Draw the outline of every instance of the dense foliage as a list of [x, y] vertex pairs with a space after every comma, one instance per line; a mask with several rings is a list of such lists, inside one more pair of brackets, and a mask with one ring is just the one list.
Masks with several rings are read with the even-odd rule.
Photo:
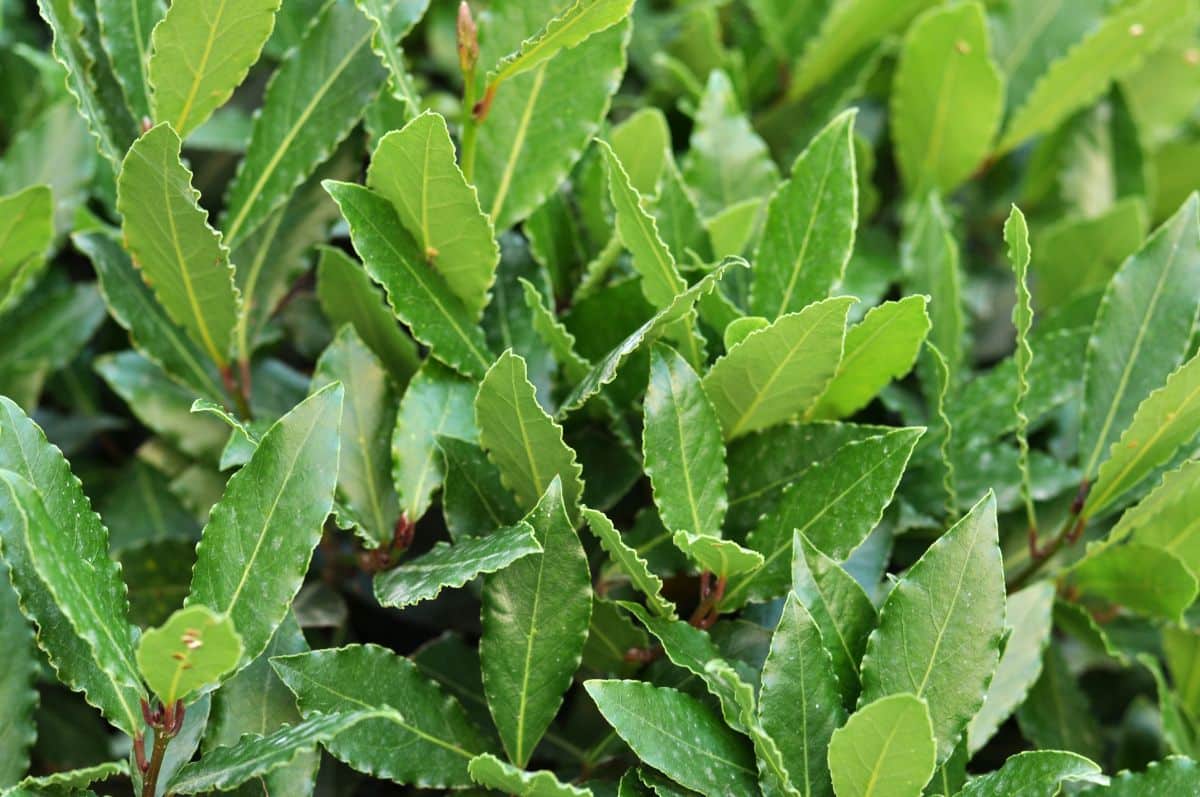
[[391, 794], [450, 789], [540, 797], [713, 795], [809, 797], [1200, 795], [1200, 459], [1200, 114], [1200, 3], [1196, 0], [469, 0], [0, 0], [0, 795]]

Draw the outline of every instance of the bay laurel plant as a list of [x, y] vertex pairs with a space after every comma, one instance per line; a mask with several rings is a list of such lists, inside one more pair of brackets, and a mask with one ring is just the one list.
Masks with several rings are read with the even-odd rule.
[[1200, 2], [1196, 0], [468, 0], [40, 0], [0, 8], [0, 795], [375, 795], [449, 791], [541, 797], [1200, 795], [1200, 358]]

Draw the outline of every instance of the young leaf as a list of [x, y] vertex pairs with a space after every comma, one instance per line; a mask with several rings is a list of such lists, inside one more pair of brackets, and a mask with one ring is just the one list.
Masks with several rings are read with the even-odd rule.
[[931, 320], [927, 311], [928, 297], [915, 294], [896, 301], [888, 301], [869, 310], [862, 320], [846, 332], [843, 358], [833, 379], [810, 414], [816, 418], [847, 418], [864, 407], [891, 381], [903, 377], [912, 369], [922, 345], [931, 328]]
[[625, 19], [629, 14], [633, 5], [633, 0], [576, 0], [569, 8], [546, 23], [545, 27], [534, 36], [523, 42], [518, 50], [500, 60], [487, 76], [488, 83], [494, 86], [505, 80], [535, 69], [556, 56], [561, 51], [575, 48], [593, 35], [609, 28]]
[[929, 193], [915, 210], [915, 215], [906, 227], [901, 252], [901, 259], [910, 290], [929, 295], [931, 326], [929, 340], [945, 357], [953, 384], [963, 357], [964, 325], [959, 267], [959, 255], [943, 205], [935, 193]]
[[684, 693], [636, 681], [592, 680], [585, 682], [584, 687], [608, 722], [641, 759], [682, 785], [705, 794], [751, 794], [757, 792], [757, 779], [754, 758], [744, 739], [736, 735], [704, 704]]
[[782, 316], [769, 326], [750, 335], [715, 363], [703, 379], [703, 385], [718, 414], [727, 440], [784, 422], [808, 409], [824, 390], [835, 373], [842, 356], [846, 315], [854, 299], [837, 296], [814, 304], [797, 313]]
[[504, 483], [514, 493], [521, 507], [532, 508], [546, 492], [554, 478], [560, 478], [563, 498], [572, 516], [583, 491], [582, 470], [576, 460], [575, 452], [564, 442], [561, 428], [537, 403], [534, 386], [529, 382], [524, 359], [508, 350], [491, 367], [481, 383], [475, 401], [476, 420], [482, 445], [499, 469]]
[[772, 637], [770, 651], [763, 666], [758, 713], [764, 730], [777, 742], [791, 780], [804, 796], [832, 795], [827, 757], [830, 737], [846, 718], [832, 659], [822, 643], [822, 636], [817, 624], [794, 593], [785, 600], [781, 618]]
[[398, 318], [409, 326], [415, 338], [430, 347], [434, 356], [465, 375], [476, 378], [482, 377], [492, 359], [482, 331], [476, 324], [472, 315], [453, 293], [441, 275], [427, 266], [423, 253], [401, 223], [391, 203], [383, 197], [362, 186], [327, 180], [324, 185], [340, 208], [349, 225], [354, 246], [371, 278], [385, 288], [389, 303]]
[[1114, 542], [1128, 537], [1134, 542], [1160, 548], [1178, 557], [1194, 575], [1200, 572], [1200, 525], [1197, 521], [1196, 503], [1200, 496], [1199, 483], [1200, 463], [1194, 460], [1165, 474], [1161, 482], [1138, 505], [1124, 512], [1108, 538]]
[[527, 772], [511, 765], [490, 754], [484, 754], [473, 759], [469, 764], [470, 776], [480, 785], [520, 797], [591, 797], [591, 790], [561, 783], [550, 771]]
[[592, 602], [590, 574], [585, 553], [568, 516], [561, 481], [556, 475], [525, 521], [532, 526], [543, 552], [526, 557], [484, 580], [481, 624], [483, 628], [480, 651], [486, 700], [511, 762], [523, 768], [561, 705], [563, 695], [578, 668], [586, 638]]
[[282, 0], [246, 0], [231, 7], [225, 0], [172, 0], [166, 14], [153, 30], [151, 41], [153, 53], [148, 61], [148, 79], [152, 90], [153, 120], [169, 122], [180, 138], [185, 139], [208, 119], [212, 112], [225, 103], [256, 61], [274, 26], [274, 18]]
[[762, 555], [756, 551], [750, 550], [731, 540], [727, 540], [705, 534], [697, 534], [682, 529], [673, 535], [672, 542], [703, 570], [712, 573], [721, 579], [754, 573], [762, 568], [764, 560]]
[[890, 592], [881, 610], [879, 626], [870, 637], [861, 668], [863, 686], [862, 705], [887, 695], [908, 692], [927, 702], [937, 741], [938, 761], [946, 761], [972, 716], [978, 711], [998, 661], [1005, 613], [1005, 592], [1002, 560], [998, 544], [995, 497], [989, 493], [960, 521], [935, 542]]
[[164, 706], [171, 706], [205, 687], [214, 685], [238, 664], [242, 654], [242, 642], [229, 617], [216, 615], [204, 605], [194, 604], [176, 611], [162, 626], [146, 630], [139, 641], [136, 655], [139, 669], [147, 684]]
[[8, 297], [16, 295], [27, 279], [26, 272], [46, 254], [54, 235], [53, 198], [50, 185], [34, 185], [15, 193], [0, 198], [0, 308], [4, 307]]
[[373, 154], [367, 176], [367, 186], [389, 200], [402, 223], [415, 240], [424, 261], [443, 276], [448, 287], [473, 317], [477, 318], [487, 303], [500, 255], [490, 221], [480, 208], [475, 188], [466, 181], [455, 160], [455, 153], [445, 119], [437, 113], [425, 112], [398, 131], [392, 131], [381, 139]]
[[795, 161], [790, 178], [779, 187], [769, 203], [761, 241], [755, 254], [750, 306], [753, 312], [772, 320], [789, 313], [798, 312], [811, 303], [827, 298], [841, 279], [853, 250], [858, 210], [858, 198], [853, 139], [854, 111], [847, 111], [838, 116], [824, 128]]
[[720, 422], [696, 374], [680, 354], [665, 346], [654, 346], [651, 351], [650, 375], [644, 402], [643, 448], [646, 474], [650, 477], [655, 503], [665, 526], [672, 531], [688, 531], [694, 534], [720, 537], [727, 504], [725, 489], [727, 474]]
[[207, 213], [197, 204], [198, 194], [191, 184], [192, 173], [180, 161], [181, 140], [167, 123], [154, 127], [135, 142], [124, 159], [118, 179], [117, 207], [123, 218], [123, 232], [129, 250], [169, 316], [186, 330], [220, 368], [226, 365], [241, 299], [234, 282], [234, 272], [220, 234], [208, 226]]
[[531, 325], [538, 336], [553, 353], [568, 380], [577, 381], [583, 379], [591, 368], [591, 364], [576, 351], [575, 338], [558, 319], [554, 312], [544, 304], [544, 298], [535, 285], [524, 278], [519, 278], [527, 309], [532, 316]]
[[1025, 507], [1029, 528], [1037, 530], [1037, 520], [1033, 502], [1029, 464], [1028, 421], [1024, 405], [1029, 390], [1028, 373], [1033, 356], [1033, 352], [1028, 340], [1033, 320], [1031, 297], [1027, 283], [1030, 258], [1029, 234], [1023, 213], [1014, 204], [1004, 227], [1004, 239], [1008, 247], [1008, 256], [1014, 271], [1017, 299], [1012, 312], [1012, 319], [1016, 332], [1016, 350], [1014, 356], [1017, 373], [1017, 388], [1014, 400], [1014, 412], [1016, 419], [1016, 435], [1019, 448], [1019, 467], [1021, 475], [1021, 494]]
[[469, 721], [460, 703], [423, 675], [411, 661], [376, 645], [355, 645], [271, 659], [271, 666], [296, 697], [301, 713], [306, 717], [390, 706], [403, 706], [402, 718], [367, 719], [325, 743], [329, 753], [358, 771], [424, 788], [460, 788], [472, 785], [467, 768], [469, 760], [491, 748]]
[[908, 30], [897, 66], [891, 98], [891, 114], [897, 161], [909, 192], [916, 196], [929, 187], [947, 193], [969, 176], [988, 152], [1001, 120], [1004, 96], [1003, 78], [991, 58], [988, 34], [982, 6], [975, 1], [927, 11]]
[[312, 381], [313, 388], [318, 389], [333, 382], [341, 382], [345, 392], [341, 432], [341, 459], [338, 477], [337, 493], [342, 521], [357, 526], [369, 548], [391, 542], [400, 513], [399, 500], [391, 479], [392, 460], [391, 433], [395, 424], [396, 398], [383, 367], [349, 325], [340, 330], [318, 360]]
[[793, 532], [797, 531], [808, 538], [816, 548], [837, 560], [843, 560], [862, 543], [878, 523], [891, 500], [923, 429], [903, 428], [842, 447], [830, 458], [811, 467], [788, 487], [778, 508], [765, 516], [747, 538], [747, 544], [765, 557], [762, 571], [729, 585], [722, 605], [732, 608], [751, 600], [764, 600], [784, 594], [791, 582]]
[[625, 542], [610, 520], [602, 512], [586, 507], [581, 511], [591, 532], [598, 538], [600, 545], [622, 572], [629, 577], [631, 584], [646, 597], [648, 606], [657, 616], [670, 619], [675, 618], [675, 607], [661, 595], [662, 582], [636, 550]]
[[310, 27], [298, 47], [290, 51], [268, 84], [261, 109], [255, 120], [245, 155], [228, 190], [222, 226], [227, 244], [234, 249], [288, 199], [291, 193], [355, 126], [365, 107], [383, 85], [387, 72], [369, 46], [375, 27], [352, 3], [328, 3]]
[[1028, 795], [1032, 797], [1056, 797], [1064, 783], [1108, 785], [1108, 779], [1097, 764], [1082, 756], [1067, 751], [1039, 750], [1019, 753], [1008, 759], [1000, 769], [970, 780], [964, 789], [959, 793], [959, 797], [1001, 797], [1015, 794]]
[[339, 461], [339, 428], [344, 394], [340, 384], [332, 384], [315, 393], [274, 424], [263, 437], [248, 463], [231, 477], [219, 502], [213, 507], [199, 543], [187, 605], [202, 604], [230, 617], [244, 644], [243, 665], [263, 652], [299, 590], [333, 500]]
[[400, 103], [404, 119], [409, 120], [420, 113], [420, 99], [413, 84], [413, 77], [408, 73], [399, 40], [407, 36], [424, 16], [431, 0], [411, 0], [401, 3], [393, 3], [388, 0], [356, 0], [356, 5], [377, 27], [372, 39], [372, 49], [387, 67], [390, 74], [389, 83], [390, 96], [381, 94], [378, 102], [386, 103], [393, 98]]
[[929, 712], [923, 700], [909, 693], [900, 693], [877, 699], [861, 708], [843, 726], [833, 733], [829, 744], [828, 763], [837, 797], [912, 797], [919, 794], [933, 776], [936, 764], [937, 748]]
[[439, 542], [428, 552], [397, 567], [377, 575], [374, 580], [374, 592], [381, 605], [401, 608], [437, 597], [444, 588], [458, 588], [481, 574], [494, 573], [525, 557], [543, 551], [532, 529], [527, 523], [522, 522], [514, 526], [492, 532], [484, 536], [469, 538], [455, 545]]
[[[1095, 596], [1138, 612], [1171, 620], [1182, 620], [1183, 612], [1195, 601], [1197, 594], [1197, 579], [1178, 557], [1166, 550], [1135, 542], [1105, 547], [1087, 556], [1071, 569], [1071, 581], [1083, 594]], [[1147, 573], [1154, 573], [1154, 578], [1146, 578]]]
[[1095, 476], [1104, 455], [1130, 422], [1143, 399], [1175, 370], [1184, 358], [1197, 316], [1197, 304], [1191, 297], [1200, 294], [1200, 198], [1195, 193], [1147, 241], [1139, 251], [1126, 260], [1112, 280], [1097, 311], [1085, 362], [1083, 410], [1081, 416], [1079, 450], [1085, 479]]
[[648, 301], [657, 308], [665, 307], [686, 287], [686, 283], [679, 274], [670, 251], [659, 235], [655, 219], [644, 207], [642, 197], [632, 185], [628, 174], [611, 146], [605, 140], [597, 139], [596, 146], [602, 154], [608, 179], [609, 192], [615, 212], [616, 228], [622, 243], [632, 256], [633, 268], [642, 276], [642, 289]]
[[659, 194], [659, 184], [668, 161], [672, 159], [669, 123], [662, 111], [654, 106], [638, 110], [612, 129], [609, 139], [613, 151], [627, 173], [632, 188], [643, 197], [654, 197]]
[[36, 652], [33, 628], [21, 612], [17, 594], [11, 585], [8, 566], [0, 558], [0, 645], [6, 654], [0, 661], [0, 700], [6, 707], [6, 725], [0, 732], [0, 788], [5, 788], [17, 782], [29, 769], [30, 753], [37, 736], [35, 713], [39, 698], [35, 683], [39, 658]]

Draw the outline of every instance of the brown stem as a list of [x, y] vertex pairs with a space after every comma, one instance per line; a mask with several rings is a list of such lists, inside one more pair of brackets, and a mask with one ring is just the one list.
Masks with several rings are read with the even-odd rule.
[[712, 626], [719, 617], [718, 605], [723, 598], [726, 586], [726, 580], [724, 576], [718, 578], [714, 585], [711, 572], [706, 571], [701, 574], [700, 589], [700, 601], [689, 621], [690, 624], [703, 630]]
[[1030, 548], [1031, 560], [1029, 567], [1012, 581], [1007, 589], [1009, 594], [1015, 593], [1026, 584], [1067, 544], [1075, 544], [1081, 538], [1088, 519], [1081, 515], [1091, 484], [1085, 479], [1081, 484], [1076, 496], [1072, 502], [1068, 514], [1056, 535], [1044, 546], [1040, 546], [1036, 530], [1030, 527], [1028, 540]]

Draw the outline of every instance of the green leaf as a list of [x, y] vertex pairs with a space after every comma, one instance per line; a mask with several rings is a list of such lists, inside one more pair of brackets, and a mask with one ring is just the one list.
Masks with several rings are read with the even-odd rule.
[[604, 356], [575, 387], [561, 404], [557, 414], [561, 417], [583, 406], [593, 396], [615, 379], [620, 368], [626, 360], [646, 343], [655, 340], [675, 323], [689, 315], [697, 301], [703, 296], [716, 289], [717, 283], [734, 267], [749, 267], [745, 260], [735, 257], [726, 259], [699, 281], [674, 298], [670, 304], [641, 325]]
[[953, 384], [963, 357], [964, 324], [958, 251], [944, 207], [936, 194], [931, 192], [921, 201], [905, 231], [901, 252], [901, 259], [909, 290], [929, 296], [931, 325], [928, 340], [945, 356]]
[[[1135, 542], [1122, 545], [1104, 547], [1088, 555], [1070, 570], [1072, 582], [1084, 595], [1092, 595], [1140, 613], [1181, 621], [1185, 610], [1195, 601], [1197, 594], [1197, 579], [1178, 557], [1166, 550]], [[1154, 578], [1146, 578], [1147, 573], [1154, 573]]]
[[1051, 612], [1054, 601], [1054, 588], [1050, 582], [1040, 582], [1007, 597], [1006, 613], [1007, 639], [984, 703], [968, 725], [966, 739], [968, 753], [974, 754], [986, 744], [1009, 717], [1025, 700], [1041, 673], [1044, 650], [1049, 643], [1051, 631]]
[[675, 546], [682, 551], [704, 571], [710, 572], [721, 578], [743, 575], [756, 572], [763, 566], [763, 556], [756, 551], [750, 550], [731, 540], [726, 540], [704, 534], [697, 534], [684, 530], [679, 530], [672, 537]]
[[243, 159], [227, 193], [222, 227], [228, 245], [234, 249], [290, 198], [292, 192], [355, 126], [363, 111], [382, 86], [388, 73], [369, 46], [375, 27], [353, 4], [339, 2], [327, 4], [296, 48], [290, 51], [270, 80]]
[[[479, 192], [481, 203], [499, 233], [528, 217], [561, 183], [596, 134], [625, 71], [625, 54], [631, 26], [623, 21], [523, 73], [508, 80], [496, 94], [485, 121], [480, 125], [473, 178]], [[538, 0], [534, 2], [498, 5], [482, 33], [480, 64], [494, 64], [541, 28], [566, 5], [562, 0]], [[610, 0], [598, 0], [600, 6], [612, 5]]]
[[1164, 474], [1161, 482], [1136, 506], [1124, 512], [1108, 538], [1114, 542], [1128, 537], [1134, 542], [1160, 548], [1178, 557], [1194, 575], [1200, 572], [1200, 526], [1197, 522], [1196, 503], [1200, 496], [1197, 479], [1200, 472], [1200, 462], [1192, 461]]
[[1193, 722], [1200, 716], [1200, 682], [1195, 678], [1196, 669], [1200, 664], [1200, 635], [1193, 630], [1168, 627], [1163, 630], [1163, 653], [1172, 682], [1175, 686], [1175, 693], [1181, 708]]
[[784, 594], [791, 582], [793, 532], [797, 531], [808, 538], [817, 549], [837, 560], [843, 560], [864, 541], [878, 523], [892, 498], [923, 429], [919, 428], [900, 428], [882, 435], [847, 444], [826, 460], [813, 465], [788, 487], [778, 508], [764, 516], [747, 538], [747, 545], [765, 557], [763, 569], [749, 577], [728, 585], [722, 605], [733, 609], [750, 600], [764, 600]]
[[0, 558], [0, 644], [7, 653], [0, 661], [0, 699], [6, 707], [6, 723], [0, 734], [0, 788], [4, 788], [17, 782], [29, 770], [31, 750], [37, 737], [35, 714], [39, 699], [35, 684], [39, 658], [36, 652], [33, 628], [21, 612], [17, 594], [11, 585], [8, 566]]
[[286, 726], [268, 736], [244, 735], [235, 745], [219, 747], [205, 753], [199, 760], [185, 764], [169, 782], [168, 792], [190, 794], [230, 790], [253, 779], [262, 777], [293, 762], [295, 758], [319, 743], [325, 743], [366, 720], [377, 719], [398, 723], [404, 720], [392, 709], [331, 714], [314, 714], [304, 721], [292, 726]]
[[810, 305], [800, 312], [782, 316], [769, 326], [751, 334], [715, 363], [703, 379], [703, 385], [719, 416], [727, 440], [784, 422], [806, 411], [824, 390], [834, 375], [842, 356], [846, 316], [853, 299], [848, 297], [835, 297]]
[[263, 437], [247, 465], [231, 477], [219, 502], [212, 509], [198, 548], [188, 605], [202, 604], [230, 617], [244, 644], [243, 664], [255, 658], [265, 649], [298, 592], [331, 507], [337, 477], [343, 389], [335, 383], [315, 393], [274, 424]]
[[191, 185], [192, 174], [180, 161], [180, 139], [168, 124], [160, 124], [137, 139], [124, 159], [118, 181], [117, 208], [123, 217], [123, 234], [131, 254], [169, 316], [192, 336], [219, 368], [225, 366], [242, 300], [234, 282], [234, 272], [220, 234], [209, 226], [207, 212], [197, 204], [198, 193]]
[[415, 116], [420, 112], [420, 99], [413, 84], [413, 79], [406, 68], [400, 40], [407, 36], [424, 16], [431, 0], [405, 0], [401, 3], [388, 0], [356, 0], [356, 5], [378, 27], [372, 39], [372, 49], [387, 67], [390, 73], [389, 85], [390, 97], [381, 94], [379, 102], [387, 102], [391, 97], [400, 102], [406, 120]]
[[542, 552], [542, 548], [529, 525], [523, 522], [514, 526], [492, 532], [484, 536], [467, 539], [454, 545], [439, 541], [430, 551], [397, 567], [377, 575], [374, 580], [374, 592], [381, 605], [401, 608], [437, 597], [444, 588], [459, 588], [481, 574], [494, 573], [529, 555]]
[[609, 141], [615, 154], [628, 175], [631, 186], [641, 197], [653, 197], [659, 194], [659, 184], [671, 154], [670, 129], [665, 115], [659, 108], [651, 106], [638, 110], [613, 128], [609, 136]]
[[657, 616], [670, 619], [675, 617], [675, 606], [663, 597], [661, 592], [663, 585], [661, 579], [652, 571], [636, 549], [627, 544], [607, 516], [596, 510], [584, 506], [582, 513], [590, 530], [598, 539], [601, 546], [621, 571], [629, 578], [632, 585], [646, 597], [648, 606]]
[[858, 196], [853, 139], [855, 111], [851, 110], [840, 114], [815, 137], [793, 164], [790, 178], [779, 187], [768, 204], [765, 226], [755, 256], [750, 306], [753, 312], [772, 320], [782, 315], [800, 311], [812, 302], [826, 299], [841, 279], [853, 250], [858, 211]]
[[1051, 131], [1072, 113], [1092, 102], [1106, 90], [1111, 81], [1138, 68], [1147, 54], [1153, 52], [1180, 20], [1189, 18], [1189, 5], [1181, 0], [1145, 0], [1138, 3], [1128, 3], [1105, 19], [1049, 66], [1029, 91], [1024, 103], [1012, 111], [996, 149], [1000, 154], [1009, 151], [1031, 136]]
[[545, 27], [534, 36], [524, 41], [516, 52], [502, 58], [488, 74], [487, 81], [494, 86], [503, 81], [535, 69], [565, 50], [573, 49], [595, 34], [608, 29], [625, 19], [630, 13], [634, 0], [576, 0], [571, 6], [546, 23]]
[[632, 185], [629, 175], [609, 143], [597, 138], [596, 145], [602, 154], [608, 179], [609, 193], [615, 211], [616, 229], [622, 243], [631, 254], [633, 267], [642, 278], [642, 289], [648, 301], [657, 308], [664, 308], [686, 287], [686, 283], [679, 274], [670, 250], [659, 235], [656, 220], [646, 209], [639, 193]]
[[223, 0], [172, 0], [166, 14], [154, 28], [151, 42], [153, 51], [148, 64], [148, 78], [152, 91], [153, 119], [168, 123], [184, 139], [207, 120], [215, 110], [226, 102], [257, 60], [274, 26], [274, 18], [282, 0], [250, 0], [231, 7]]
[[99, 278], [99, 285], [109, 312], [117, 322], [129, 332], [131, 340], [146, 357], [203, 395], [215, 399], [221, 399], [224, 395], [219, 376], [213, 364], [180, 326], [170, 319], [134, 266], [129, 256], [113, 238], [100, 231], [75, 235], [72, 240], [76, 247], [89, 257]]
[[[792, 591], [807, 611], [819, 632], [820, 639], [829, 655], [843, 705], [852, 706], [860, 690], [859, 664], [866, 649], [868, 639], [877, 622], [877, 612], [866, 592], [842, 566], [819, 550], [799, 531], [794, 534], [792, 561]], [[816, 653], [807, 653], [812, 658]]]
[[1200, 774], [1196, 762], [1181, 756], [1169, 756], [1161, 761], [1151, 762], [1144, 771], [1136, 773], [1123, 771], [1113, 778], [1109, 786], [1089, 789], [1081, 794], [1096, 797], [1152, 797], [1158, 795], [1185, 793], [1190, 789], [1194, 789]]
[[420, 365], [415, 344], [404, 333], [363, 267], [340, 250], [322, 246], [317, 269], [317, 293], [322, 310], [334, 329], [351, 323], [362, 340], [367, 344], [386, 367], [393, 382], [398, 389], [404, 388]]
[[727, 477], [724, 446], [717, 414], [705, 393], [699, 378], [682, 356], [666, 346], [654, 346], [651, 351], [650, 375], [644, 402], [643, 448], [646, 474], [650, 479], [656, 506], [667, 529], [674, 531], [687, 531], [697, 535], [720, 537], [727, 504], [725, 488]]
[[324, 186], [337, 203], [350, 226], [351, 237], [369, 275], [386, 289], [389, 303], [397, 317], [410, 328], [414, 337], [429, 347], [434, 356], [467, 376], [481, 378], [492, 359], [482, 332], [472, 315], [453, 293], [439, 273], [429, 268], [415, 240], [406, 232], [390, 202], [383, 197], [361, 186], [328, 180]]
[[1126, 197], [1095, 217], [1069, 217], [1049, 225], [1037, 240], [1038, 258], [1032, 264], [1035, 287], [1035, 300], [1039, 308], [1048, 309], [1063, 306], [1071, 299], [1093, 290], [1102, 290], [1122, 262], [1142, 245], [1149, 228], [1149, 220], [1145, 202], [1139, 197]]
[[1107, 785], [1108, 779], [1097, 764], [1082, 756], [1066, 751], [1039, 750], [1019, 753], [1009, 758], [999, 770], [970, 780], [964, 789], [959, 793], [960, 797], [1002, 797], [1015, 794], [1028, 795], [1032, 797], [1056, 797], [1064, 783]]
[[330, 383], [339, 382], [344, 386], [345, 398], [340, 435], [342, 455], [337, 480], [340, 519], [358, 527], [369, 548], [391, 541], [400, 515], [399, 500], [391, 479], [392, 461], [391, 437], [396, 415], [396, 395], [381, 364], [356, 334], [353, 327], [347, 325], [340, 330], [317, 362], [312, 381], [313, 388], [318, 389]]
[[147, 71], [150, 59], [152, 31], [165, 14], [167, 5], [160, 0], [136, 0], [132, 2], [120, 2], [116, 0], [99, 0], [95, 3], [101, 41], [134, 119], [151, 118], [151, 91]]
[[376, 645], [356, 645], [274, 658], [270, 664], [296, 697], [303, 716], [403, 706], [402, 719], [368, 719], [325, 743], [329, 753], [358, 771], [423, 788], [469, 787], [472, 783], [467, 768], [469, 760], [491, 748], [469, 721], [460, 703], [423, 675], [411, 661]]
[[440, 114], [427, 111], [398, 131], [392, 131], [381, 139], [373, 154], [367, 176], [368, 186], [391, 202], [401, 222], [415, 240], [424, 260], [443, 276], [448, 287], [473, 317], [477, 318], [487, 303], [500, 253], [490, 221], [480, 208], [475, 188], [466, 181], [455, 160], [455, 152], [445, 120]]
[[918, 797], [935, 772], [937, 747], [929, 712], [924, 700], [909, 693], [899, 693], [874, 700], [853, 714], [843, 727], [834, 732], [830, 741], [828, 759], [834, 789], [838, 797]]
[[214, 686], [239, 663], [242, 653], [242, 642], [229, 618], [217, 615], [203, 605], [193, 604], [172, 614], [163, 625], [143, 632], [137, 650], [138, 667], [147, 684], [164, 706], [171, 706], [205, 687]]
[[1058, 645], [1052, 642], [1046, 650], [1041, 674], [1018, 711], [1017, 716], [1022, 735], [1039, 748], [1068, 750], [1090, 758], [1097, 758], [1104, 752], [1098, 724], [1088, 699], [1070, 671]]
[[537, 505], [526, 518], [544, 552], [526, 557], [484, 580], [480, 650], [487, 703], [511, 762], [523, 768], [557, 712], [579, 664], [586, 639], [592, 600], [591, 582], [586, 555], [568, 516], [561, 480], [555, 476]]
[[881, 610], [879, 626], [871, 636], [861, 667], [863, 686], [862, 705], [895, 693], [908, 692], [927, 702], [938, 745], [938, 761], [946, 761], [967, 724], [983, 703], [984, 694], [996, 668], [1003, 634], [1005, 595], [1003, 566], [998, 544], [995, 498], [989, 493], [960, 521], [935, 542], [890, 592]]
[[560, 478], [562, 493], [570, 514], [576, 514], [575, 507], [582, 494], [581, 468], [572, 449], [564, 442], [562, 429], [538, 404], [533, 384], [529, 382], [524, 359], [508, 350], [490, 368], [480, 385], [475, 401], [476, 422], [482, 446], [499, 469], [504, 484], [512, 491], [523, 508], [532, 508], [546, 492], [554, 478]]
[[922, 344], [930, 331], [931, 323], [927, 309], [928, 297], [915, 294], [896, 301], [888, 301], [869, 310], [861, 321], [848, 330], [845, 337], [844, 354], [835, 375], [811, 413], [815, 418], [840, 418], [850, 416], [865, 406], [891, 381], [905, 376], [913, 367]]
[[817, 623], [794, 593], [785, 600], [781, 618], [772, 637], [770, 651], [763, 666], [758, 712], [763, 728], [777, 743], [791, 779], [802, 794], [814, 797], [833, 794], [826, 754], [831, 736], [846, 718], [833, 661], [822, 643], [822, 634]]
[[575, 346], [575, 338], [558, 319], [554, 312], [544, 304], [544, 298], [535, 285], [524, 278], [519, 278], [527, 309], [531, 316], [531, 325], [539, 337], [553, 353], [567, 378], [576, 381], [583, 379], [591, 368], [591, 363], [577, 353]]
[[442, 509], [451, 537], [456, 540], [491, 531], [516, 522], [523, 514], [515, 500], [503, 484], [499, 471], [475, 443], [439, 434], [435, 441], [442, 454], [445, 469]]
[[1029, 392], [1028, 373], [1034, 354], [1029, 342], [1030, 331], [1033, 321], [1032, 298], [1027, 284], [1030, 259], [1029, 232], [1023, 213], [1013, 204], [1004, 227], [1004, 239], [1008, 247], [1008, 256], [1013, 269], [1016, 288], [1016, 301], [1012, 313], [1012, 319], [1016, 332], [1016, 349], [1014, 356], [1017, 374], [1017, 385], [1013, 408], [1016, 419], [1016, 436], [1019, 449], [1019, 468], [1021, 475], [1021, 494], [1030, 528], [1037, 530], [1037, 520], [1033, 500], [1029, 466], [1028, 417], [1023, 406]]
[[35, 185], [0, 198], [0, 309], [12, 297], [16, 296], [45, 256], [54, 236], [53, 198], [50, 185]]
[[988, 152], [1001, 120], [1004, 97], [1003, 77], [991, 59], [989, 38], [981, 4], [970, 2], [932, 10], [922, 15], [907, 31], [896, 71], [890, 109], [897, 162], [909, 192], [915, 195], [930, 187], [947, 193], [971, 175]]
[[72, 770], [56, 772], [51, 775], [26, 777], [17, 784], [13, 790], [3, 792], [7, 796], [17, 797], [67, 794], [73, 797], [80, 795], [94, 795], [91, 791], [84, 792], [78, 791], [94, 783], [106, 780], [113, 776], [129, 775], [129, 764], [125, 760], [105, 762]]
[[694, 698], [673, 689], [657, 687], [644, 682], [591, 680], [584, 683], [584, 687], [608, 722], [644, 763], [661, 771], [680, 784], [705, 794], [753, 794], [758, 790], [754, 758], [745, 740], [734, 734], [709, 707]]
[[473, 759], [469, 765], [470, 776], [480, 785], [520, 797], [589, 797], [593, 794], [590, 789], [576, 787], [562, 783], [550, 771], [527, 772], [511, 765], [490, 754], [484, 754]]
[[1097, 311], [1085, 363], [1083, 409], [1081, 415], [1079, 449], [1085, 479], [1093, 477], [1110, 446], [1129, 425], [1143, 399], [1178, 367], [1188, 350], [1188, 341], [1196, 324], [1197, 304], [1191, 297], [1200, 293], [1200, 198], [1193, 194], [1168, 221], [1149, 238], [1139, 251], [1126, 260], [1112, 280]]
[[1113, 445], [1108, 459], [1100, 466], [1095, 484], [1089, 493], [1083, 511], [1084, 517], [1094, 517], [1173, 458], [1179, 449], [1193, 440], [1200, 429], [1200, 357], [1194, 357], [1170, 374], [1163, 385], [1149, 394], [1137, 407], [1130, 422]]

